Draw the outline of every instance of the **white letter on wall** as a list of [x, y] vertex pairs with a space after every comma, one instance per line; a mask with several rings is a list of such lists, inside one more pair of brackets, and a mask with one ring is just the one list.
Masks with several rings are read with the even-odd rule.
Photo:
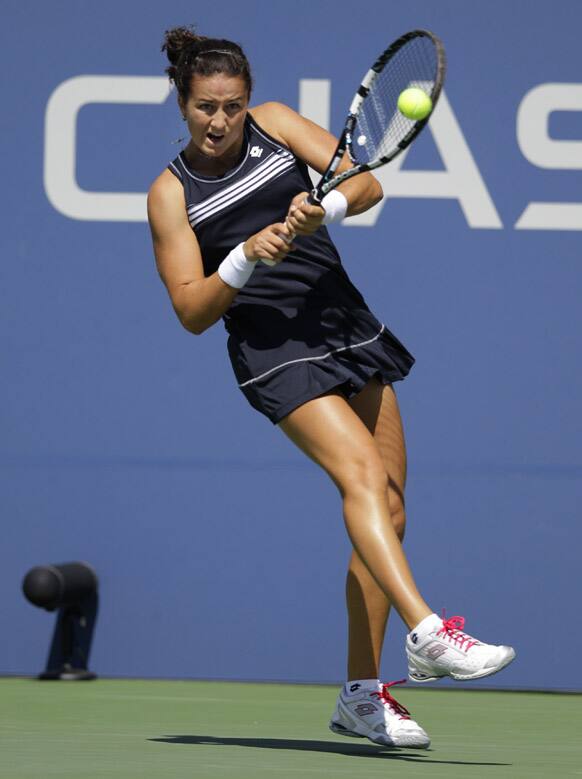
[[76, 181], [76, 129], [78, 112], [85, 105], [96, 103], [119, 103], [128, 104], [163, 103], [169, 95], [170, 85], [166, 77], [97, 76], [79, 76], [61, 83], [51, 95], [47, 105], [45, 120], [44, 184], [48, 199], [56, 210], [73, 219], [104, 221], [146, 221], [146, 193], [92, 192], [81, 189]]
[[[540, 168], [582, 170], [582, 141], [562, 140], [553, 140], [548, 133], [548, 123], [550, 114], [555, 111], [582, 111], [582, 83], [547, 83], [539, 85], [526, 93], [519, 107], [517, 115], [517, 138], [522, 154], [534, 165]], [[515, 225], [516, 229], [577, 230], [582, 230], [582, 203], [568, 202], [532, 202], [527, 207]]]

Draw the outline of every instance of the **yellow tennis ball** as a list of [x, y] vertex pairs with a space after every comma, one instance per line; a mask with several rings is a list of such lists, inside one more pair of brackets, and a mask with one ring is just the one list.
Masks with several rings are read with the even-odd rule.
[[432, 110], [432, 101], [428, 94], [421, 89], [412, 87], [403, 91], [399, 96], [397, 105], [401, 113], [407, 118], [413, 120], [421, 120], [427, 117]]

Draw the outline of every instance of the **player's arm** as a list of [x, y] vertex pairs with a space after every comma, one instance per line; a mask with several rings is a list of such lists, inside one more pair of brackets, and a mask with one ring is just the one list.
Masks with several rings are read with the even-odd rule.
[[[251, 113], [258, 123], [275, 138], [290, 148], [293, 153], [321, 175], [325, 172], [337, 146], [337, 139], [328, 131], [281, 103], [269, 102], [252, 109]], [[381, 185], [370, 172], [365, 172], [343, 182], [336, 188], [344, 194], [348, 202], [347, 216], [364, 212], [380, 201], [383, 196]], [[340, 164], [338, 173], [352, 167], [347, 153]]]
[[[205, 277], [199, 243], [187, 219], [182, 186], [169, 171], [164, 171], [153, 184], [148, 195], [148, 216], [158, 271], [167, 289], [175, 311], [182, 325], [190, 332], [200, 334], [214, 324], [228, 310], [239, 290], [226, 284], [217, 272]], [[247, 260], [267, 259], [280, 261], [291, 248], [280, 235], [285, 231], [285, 225], [271, 225], [246, 240], [243, 250]]]

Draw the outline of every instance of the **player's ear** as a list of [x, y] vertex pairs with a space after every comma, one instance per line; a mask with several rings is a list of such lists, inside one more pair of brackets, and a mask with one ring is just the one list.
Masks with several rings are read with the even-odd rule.
[[179, 95], [178, 94], [177, 100], [178, 106], [183, 119], [186, 119], [186, 112], [184, 102], [181, 96]]

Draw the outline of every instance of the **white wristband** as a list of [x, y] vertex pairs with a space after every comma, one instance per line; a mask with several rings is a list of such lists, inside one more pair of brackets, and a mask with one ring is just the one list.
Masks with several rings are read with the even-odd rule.
[[228, 254], [218, 267], [218, 274], [223, 281], [230, 286], [236, 289], [241, 289], [247, 282], [255, 268], [256, 262], [248, 260], [245, 255], [243, 249], [244, 242], [241, 242]]
[[339, 222], [345, 218], [348, 207], [348, 203], [346, 198], [339, 190], [333, 189], [321, 200], [321, 206], [326, 211], [322, 221], [323, 225]]

